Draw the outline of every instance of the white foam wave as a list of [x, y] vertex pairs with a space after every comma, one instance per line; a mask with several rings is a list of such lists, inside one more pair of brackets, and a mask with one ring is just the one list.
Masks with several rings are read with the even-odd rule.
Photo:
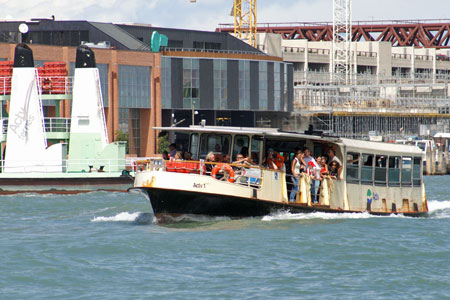
[[331, 220], [357, 219], [382, 218], [408, 218], [401, 214], [379, 215], [374, 215], [367, 212], [355, 213], [334, 213], [322, 212], [300, 213], [292, 213], [288, 211], [280, 211], [264, 217], [263, 216], [262, 221], [288, 220], [312, 220], [316, 219]]
[[278, 212], [274, 214], [269, 215], [262, 217], [262, 221], [290, 220], [305, 220], [322, 219], [326, 220], [345, 219], [365, 219], [370, 218], [377, 217], [366, 212], [360, 213], [327, 213], [323, 212], [301, 213], [291, 213], [287, 211], [282, 212]]
[[93, 217], [95, 218], [90, 221], [95, 222], [132, 222], [136, 221], [141, 214], [140, 212], [130, 213], [126, 212], [122, 212], [114, 216], [104, 217], [106, 216]]
[[440, 210], [445, 210], [450, 209], [450, 201], [440, 201], [434, 200], [432, 201], [428, 201], [428, 208], [430, 213]]
[[[303, 213], [292, 213], [288, 211], [280, 211], [263, 217], [262, 221], [290, 220], [303, 220], [322, 219], [326, 220], [347, 219], [357, 219], [380, 218], [406, 218], [401, 214], [393, 214], [386, 216], [372, 215], [366, 212], [358, 213], [327, 213], [323, 212]], [[428, 202], [429, 215], [433, 218], [445, 218], [450, 217], [450, 201], [439, 201], [433, 200]]]

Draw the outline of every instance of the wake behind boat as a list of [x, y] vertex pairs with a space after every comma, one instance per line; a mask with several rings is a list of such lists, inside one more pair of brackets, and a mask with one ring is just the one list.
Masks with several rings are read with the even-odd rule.
[[[188, 144], [187, 150], [192, 154], [193, 161], [173, 160], [165, 160], [156, 157], [139, 163], [133, 190], [145, 193], [149, 197], [155, 216], [191, 214], [238, 217], [259, 216], [267, 215], [275, 210], [288, 210], [294, 213], [305, 212], [367, 212], [380, 215], [393, 214], [403, 214], [409, 216], [424, 216], [428, 211], [422, 175], [422, 152], [414, 146], [361, 141], [341, 138], [313, 136], [306, 134], [283, 132], [276, 129], [258, 128], [243, 128], [200, 126], [183, 127], [155, 128], [157, 130], [176, 132], [176, 137], [185, 136]], [[293, 167], [292, 162], [298, 154], [302, 161], [311, 162], [310, 153], [317, 157], [328, 156], [329, 161], [337, 163], [319, 177], [311, 171], [318, 168], [315, 163], [306, 163], [306, 169], [303, 173]], [[244, 156], [246, 160], [236, 161], [239, 156]], [[214, 160], [209, 159], [212, 152]], [[305, 149], [302, 156], [300, 149]], [[296, 175], [293, 179], [292, 171]]]

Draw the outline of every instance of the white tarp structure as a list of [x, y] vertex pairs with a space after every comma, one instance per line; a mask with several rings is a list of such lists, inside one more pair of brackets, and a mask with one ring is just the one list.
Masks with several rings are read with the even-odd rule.
[[34, 67], [15, 67], [13, 70], [11, 94], [8, 125], [6, 153], [5, 154], [5, 163], [3, 172], [62, 172], [62, 144], [55, 144], [48, 148], [46, 140], [43, 115], [41, 102], [38, 91], [38, 87], [36, 77], [36, 72]]

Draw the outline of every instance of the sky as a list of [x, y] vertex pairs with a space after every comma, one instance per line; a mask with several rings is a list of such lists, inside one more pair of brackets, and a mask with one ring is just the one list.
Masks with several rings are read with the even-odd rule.
[[[57, 20], [83, 20], [103, 22], [126, 23], [142, 23], [162, 27], [207, 30], [212, 31], [216, 29], [219, 23], [232, 23], [233, 19], [230, 14], [234, 0], [196, 0], [196, 3], [192, 3], [188, 0], [59, 0], [55, 1], [43, 0], [0, 0], [1, 10], [0, 19], [26, 20], [33, 18], [50, 18], [53, 14]], [[450, 0], [357, 0], [352, 2], [352, 17], [354, 21], [391, 20], [450, 19]], [[258, 0], [258, 23], [297, 22], [315, 22], [332, 21], [332, 0]]]

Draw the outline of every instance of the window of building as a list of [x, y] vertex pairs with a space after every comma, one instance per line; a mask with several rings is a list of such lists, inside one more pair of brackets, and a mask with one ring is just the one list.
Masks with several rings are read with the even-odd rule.
[[221, 48], [221, 43], [205, 42], [205, 49], [216, 50], [220, 50]]
[[119, 83], [119, 107], [128, 108], [150, 108], [150, 67], [143, 66], [139, 66], [119, 65]]
[[205, 49], [205, 43], [203, 42], [194, 41], [193, 44], [193, 48], [196, 49]]
[[283, 94], [284, 102], [284, 106], [283, 110], [286, 111], [287, 111], [288, 95], [288, 75], [287, 77], [288, 71], [288, 64], [284, 64], [284, 74], [283, 72], [284, 78], [284, 87]]
[[359, 183], [359, 168], [360, 154], [358, 153], [353, 153], [351, 152], [347, 154], [347, 174], [346, 176], [347, 182], [351, 183], [351, 182], [355, 183]]
[[282, 109], [281, 106], [281, 80], [280, 67], [280, 63], [274, 63], [274, 109], [275, 111], [279, 111]]
[[250, 62], [248, 61], [240, 60], [239, 63], [239, 109], [243, 109], [247, 110], [250, 109]]
[[386, 185], [386, 181], [387, 173], [386, 174], [387, 166], [387, 157], [382, 155], [378, 155], [376, 156], [375, 173], [375, 184], [378, 185]]
[[104, 107], [108, 107], [108, 89], [109, 85], [108, 78], [108, 64], [97, 64], [97, 67], [99, 71], [100, 84], [101, 88], [103, 103]]
[[172, 104], [171, 83], [171, 58], [169, 57], [162, 57], [161, 62], [161, 92], [162, 104], [162, 108], [172, 108]]
[[214, 109], [228, 109], [227, 100], [227, 60], [213, 60], [214, 84]]
[[399, 186], [400, 184], [400, 157], [389, 157], [389, 158], [388, 180], [389, 186]]
[[183, 61], [183, 108], [199, 108], [200, 101], [199, 100], [200, 96], [199, 61], [198, 59], [194, 59], [184, 58]]
[[267, 110], [268, 108], [268, 86], [267, 81], [268, 83], [267, 75], [268, 63], [264, 61], [260, 61], [259, 64], [259, 109], [262, 110]]
[[362, 158], [361, 175], [361, 183], [366, 184], [373, 184], [373, 161], [374, 155], [372, 154], [362, 154]]
[[422, 161], [420, 157], [414, 157], [413, 168], [413, 186], [421, 186], [421, 181], [422, 171], [421, 167], [422, 165]]
[[27, 43], [40, 44], [54, 45], [63, 46], [79, 46], [82, 41], [89, 41], [89, 31], [80, 31], [74, 30], [76, 31], [31, 31], [27, 34], [23, 36], [23, 42]]
[[181, 40], [169, 40], [168, 43], [168, 48], [183, 48], [183, 41]]
[[401, 178], [402, 186], [411, 186], [412, 180], [412, 158], [410, 157], [402, 157], [402, 165]]
[[140, 130], [140, 110], [138, 109], [129, 109], [129, 123], [131, 127], [129, 133], [128, 131], [129, 136], [128, 140], [129, 146], [129, 153], [136, 154], [140, 157]]
[[128, 134], [129, 126], [129, 110], [126, 108], [119, 108], [119, 120], [118, 129], [121, 133]]

